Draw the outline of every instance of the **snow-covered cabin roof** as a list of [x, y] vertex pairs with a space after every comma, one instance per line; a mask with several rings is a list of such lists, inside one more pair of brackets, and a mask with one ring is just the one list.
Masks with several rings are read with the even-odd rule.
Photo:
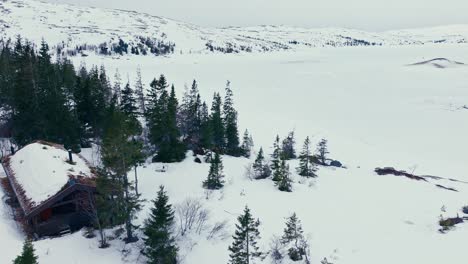
[[72, 154], [73, 159], [73, 163], [69, 162], [68, 152], [60, 145], [42, 141], [38, 141], [30, 144], [17, 151], [14, 155], [8, 157], [5, 162], [4, 166], [22, 206], [26, 213], [47, 200], [62, 190], [68, 184], [70, 179], [89, 179], [94, 177], [90, 167], [84, 158], [76, 154]]

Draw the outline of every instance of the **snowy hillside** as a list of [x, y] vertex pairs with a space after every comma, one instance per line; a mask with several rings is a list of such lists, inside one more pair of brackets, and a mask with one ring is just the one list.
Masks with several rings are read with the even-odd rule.
[[[240, 52], [257, 52], [281, 50], [296, 50], [307, 49], [311, 47], [340, 46], [385, 45], [404, 45], [436, 43], [466, 43], [468, 39], [468, 26], [466, 25], [376, 33], [348, 29], [336, 28], [311, 29], [283, 26], [261, 26], [242, 28], [237, 27], [229, 28], [205, 28], [190, 24], [141, 13], [119, 10], [93, 8], [47, 3], [34, 0], [9, 0], [0, 2], [0, 34], [4, 37], [14, 38], [18, 34], [38, 43], [43, 38], [48, 41], [50, 45], [60, 47], [62, 51], [81, 49], [100, 51], [105, 52], [116, 47], [121, 39], [123, 44], [129, 46], [128, 53], [132, 52], [129, 48], [139, 49], [138, 53], [142, 53], [143, 48], [148, 50], [175, 45], [174, 54], [218, 51], [227, 53]], [[164, 54], [164, 50], [153, 50], [153, 53]]]
[[[283, 231], [285, 219], [293, 212], [297, 213], [310, 240], [312, 263], [319, 264], [325, 258], [333, 264], [408, 264], [413, 263], [438, 264], [447, 262], [464, 263], [468, 224], [463, 222], [444, 234], [438, 232], [440, 216], [447, 217], [463, 216], [461, 207], [468, 204], [467, 196], [466, 151], [468, 147], [468, 111], [461, 106], [468, 104], [468, 67], [417, 67], [408, 65], [443, 56], [459, 63], [468, 61], [468, 47], [458, 45], [443, 45], [438, 47], [418, 46], [367, 48], [320, 49], [306, 52], [223, 56], [189, 55], [155, 60], [152, 56], [117, 58], [97, 56], [74, 57], [75, 64], [105, 65], [109, 72], [118, 71], [134, 80], [137, 66], [141, 67], [144, 84], [163, 72], [181, 95], [184, 85], [196, 78], [203, 97], [208, 99], [214, 91], [222, 91], [226, 80], [231, 80], [242, 131], [246, 127], [253, 135], [256, 149], [262, 146], [268, 155], [277, 133], [282, 137], [293, 128], [296, 132], [298, 149], [305, 136], [310, 136], [314, 145], [323, 137], [329, 140], [330, 157], [343, 161], [347, 168], [319, 168], [317, 179], [305, 180], [295, 173], [296, 159], [290, 162], [294, 182], [292, 194], [278, 191], [271, 180], [252, 181], [245, 176], [245, 166], [253, 159], [223, 157], [227, 184], [223, 190], [207, 194], [200, 183], [207, 177], [209, 163], [196, 164], [191, 155], [183, 162], [169, 165], [166, 173], [159, 171], [164, 164], [148, 163], [139, 168], [139, 189], [147, 201], [136, 222], [141, 224], [149, 213], [150, 201], [155, 198], [158, 185], [166, 185], [172, 205], [179, 206], [188, 198], [199, 199], [210, 213], [206, 228], [199, 234], [194, 232], [177, 238], [183, 264], [226, 264], [229, 257], [228, 247], [231, 243], [237, 217], [248, 204], [254, 216], [261, 220], [261, 250], [269, 251], [271, 239]], [[59, 238], [41, 240], [34, 243], [41, 264], [57, 264], [66, 259], [73, 263], [145, 263], [139, 251], [139, 243], [127, 245], [120, 239], [113, 239], [108, 249], [98, 249], [98, 238], [87, 239], [79, 232]], [[9, 263], [19, 252], [24, 238], [7, 205], [0, 202], [0, 248], [9, 248], [0, 255], [0, 263]], [[417, 180], [389, 175], [379, 177], [373, 169], [390, 166], [420, 175], [431, 175], [443, 177]], [[209, 236], [214, 224], [226, 221], [226, 228], [215, 236]], [[96, 158], [96, 152], [86, 149], [82, 153], [93, 162]], [[273, 263], [267, 257], [261, 264]]]

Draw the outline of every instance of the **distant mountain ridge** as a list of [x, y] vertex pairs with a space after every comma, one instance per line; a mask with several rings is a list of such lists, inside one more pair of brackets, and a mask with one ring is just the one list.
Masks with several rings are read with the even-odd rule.
[[14, 38], [18, 34], [37, 44], [43, 39], [60, 52], [74, 55], [93, 51], [104, 54], [148, 54], [152, 53], [156, 55], [217, 52], [229, 53], [248, 52], [262, 52], [286, 50], [299, 50], [317, 47], [368, 46], [373, 45], [408, 45], [468, 43], [468, 25], [458, 25], [418, 29], [401, 30], [376, 33], [340, 28], [309, 29], [296, 27], [280, 26], [233, 27], [223, 28], [208, 28], [138, 12], [112, 9], [107, 9], [48, 3], [35, 0], [0, 0], [0, 38]]

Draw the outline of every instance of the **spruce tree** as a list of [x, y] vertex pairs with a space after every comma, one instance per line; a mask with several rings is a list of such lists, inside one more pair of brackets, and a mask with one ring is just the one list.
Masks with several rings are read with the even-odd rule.
[[278, 135], [277, 134], [275, 141], [273, 145], [273, 152], [271, 155], [271, 169], [273, 172], [273, 181], [278, 181], [280, 178], [279, 172], [282, 155], [280, 145], [280, 139]]
[[252, 137], [249, 133], [247, 129], [246, 129], [244, 133], [243, 139], [241, 147], [241, 152], [244, 157], [249, 158], [250, 158], [251, 154], [251, 151], [254, 145]]
[[141, 201], [138, 196], [133, 191], [134, 187], [133, 183], [128, 180], [128, 173], [136, 164], [135, 158], [142, 149], [132, 139], [137, 133], [133, 125], [128, 122], [128, 117], [115, 106], [111, 106], [107, 114], [101, 152], [103, 164], [105, 168], [108, 172], [113, 174], [113, 177], [117, 179], [120, 186], [116, 189], [117, 205], [121, 205], [121, 213], [125, 223], [125, 228], [127, 232], [127, 236], [125, 240], [128, 242], [135, 242], [137, 239], [132, 232], [136, 227], [131, 222], [136, 218], [136, 214], [141, 208]]
[[326, 165], [327, 155], [329, 153], [327, 145], [327, 141], [326, 139], [322, 139], [318, 144], [317, 147], [316, 154], [319, 161], [322, 165]]
[[145, 99], [144, 88], [142, 80], [141, 71], [140, 67], [138, 67], [137, 70], [137, 77], [135, 83], [135, 91], [138, 108], [138, 111], [139, 115], [144, 115], [146, 112], [146, 106]]
[[225, 89], [226, 93], [223, 108], [225, 135], [226, 138], [225, 153], [232, 156], [241, 156], [241, 151], [239, 147], [240, 142], [239, 141], [239, 135], [237, 123], [237, 118], [238, 114], [234, 107], [233, 97], [233, 93], [230, 87], [230, 82], [228, 81]]
[[283, 140], [282, 145], [282, 158], [288, 160], [297, 158], [296, 157], [295, 148], [295, 144], [294, 131], [291, 131], [285, 139]]
[[264, 179], [268, 178], [271, 174], [271, 171], [268, 164], [265, 161], [265, 160], [262, 147], [260, 149], [255, 160], [254, 164], [252, 165], [254, 173], [254, 178], [257, 179]]
[[289, 165], [288, 164], [287, 165], [285, 160], [281, 160], [280, 166], [277, 170], [276, 175], [278, 177], [276, 182], [275, 183], [279, 190], [282, 191], [287, 192], [291, 192], [292, 190], [292, 181], [290, 177]]
[[210, 121], [211, 119], [212, 140], [212, 144], [214, 152], [224, 153], [226, 143], [225, 140], [225, 131], [223, 123], [222, 112], [222, 101], [221, 97], [219, 93], [215, 93], [213, 99], [211, 111], [211, 116]]
[[252, 264], [257, 263], [257, 260], [261, 258], [262, 254], [257, 244], [260, 237], [260, 233], [258, 229], [260, 223], [259, 219], [255, 220], [251, 214], [250, 209], [246, 206], [243, 214], [238, 217], [238, 224], [236, 224], [236, 229], [235, 234], [233, 237], [234, 240], [231, 246], [229, 246], [230, 256], [229, 264]]
[[163, 186], [160, 186], [157, 197], [153, 202], [153, 207], [151, 208], [149, 218], [145, 220], [145, 223], [143, 232], [145, 236], [143, 254], [148, 258], [147, 263], [152, 264], [177, 264], [177, 253], [178, 251], [173, 234], [174, 216], [174, 212], [168, 198]]
[[207, 179], [203, 182], [203, 187], [207, 189], [214, 190], [221, 189], [224, 185], [224, 181], [223, 166], [221, 158], [219, 154], [220, 153], [215, 152], [214, 158], [211, 158], [209, 171]]
[[13, 264], [38, 264], [38, 257], [36, 256], [34, 252], [35, 250], [31, 241], [29, 239], [24, 242], [22, 251], [21, 255], [17, 256], [13, 262]]
[[186, 88], [182, 101], [179, 112], [181, 132], [184, 138], [190, 148], [196, 151], [200, 146], [201, 119], [201, 110], [202, 105], [197, 83], [195, 79], [192, 84], [190, 89]]
[[[185, 157], [185, 145], [180, 140], [180, 134], [176, 118], [177, 114], [178, 102], [176, 97], [175, 92], [174, 86], [172, 86], [170, 94], [165, 107], [161, 105], [166, 110], [163, 114], [162, 119], [160, 130], [161, 134], [161, 139], [159, 143], [159, 148], [157, 156], [155, 161], [166, 162], [177, 162], [183, 160]], [[160, 99], [164, 99], [165, 94], [163, 93]]]
[[281, 238], [281, 243], [287, 247], [288, 247], [288, 254], [291, 260], [296, 261], [302, 260], [306, 252], [303, 247], [303, 243], [305, 240], [303, 235], [303, 231], [300, 220], [294, 212], [289, 218], [288, 216], [286, 223], [286, 227], [284, 230], [283, 236]]
[[131, 88], [129, 83], [127, 83], [121, 93], [121, 97], [120, 108], [122, 112], [128, 116], [135, 117], [137, 116], [138, 109], [136, 104], [137, 104], [134, 92]]
[[203, 102], [201, 107], [200, 114], [200, 136], [199, 134], [200, 142], [200, 147], [203, 149], [211, 149], [213, 145], [213, 135], [212, 124], [211, 122], [207, 104]]
[[305, 177], [317, 177], [316, 173], [317, 169], [315, 163], [311, 162], [312, 156], [312, 154], [310, 148], [310, 142], [309, 137], [306, 137], [305, 141], [304, 142], [302, 150], [299, 156], [299, 166], [297, 169], [298, 174]]
[[148, 95], [147, 112], [147, 124], [149, 135], [149, 139], [151, 143], [156, 149], [160, 149], [160, 145], [164, 138], [167, 134], [168, 111], [169, 95], [166, 89], [167, 87], [167, 83], [164, 75], [161, 75], [160, 80], [154, 79], [150, 86], [152, 87]]
[[121, 98], [121, 89], [122, 84], [121, 83], [121, 78], [118, 69], [117, 69], [115, 74], [114, 77], [113, 94], [113, 95], [116, 99], [116, 103], [118, 103], [119, 105]]

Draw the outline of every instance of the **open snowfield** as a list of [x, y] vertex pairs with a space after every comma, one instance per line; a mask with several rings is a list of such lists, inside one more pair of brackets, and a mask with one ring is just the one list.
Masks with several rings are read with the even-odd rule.
[[[430, 64], [407, 66], [411, 64], [441, 57], [454, 61], [468, 63], [468, 45], [439, 45], [435, 46], [366, 47], [312, 49], [306, 52], [232, 55], [179, 55], [168, 58], [145, 56], [127, 56], [119, 58], [90, 56], [72, 58], [77, 65], [85, 61], [87, 66], [104, 64], [110, 76], [118, 69], [123, 81], [135, 79], [136, 68], [140, 65], [145, 85], [162, 73], [174, 84], [180, 99], [185, 84], [190, 85], [195, 78], [203, 97], [209, 104], [214, 91], [224, 92], [225, 81], [230, 79], [239, 113], [240, 133], [247, 127], [253, 135], [256, 149], [262, 146], [268, 155], [276, 133], [283, 137], [291, 130], [295, 130], [298, 150], [307, 135], [315, 145], [322, 138], [328, 138], [330, 157], [344, 162], [348, 169], [320, 168], [317, 179], [305, 181], [295, 174], [296, 161], [290, 162], [295, 181], [292, 194], [277, 191], [271, 180], [251, 181], [244, 176], [245, 166], [252, 161], [242, 158], [223, 157], [227, 184], [224, 189], [207, 195], [201, 185], [207, 174], [209, 164], [195, 164], [191, 155], [181, 164], [170, 164], [166, 173], [155, 172], [162, 164], [148, 164], [139, 169], [139, 188], [147, 202], [137, 222], [142, 223], [160, 184], [165, 184], [172, 204], [177, 205], [189, 197], [201, 199], [211, 212], [210, 225], [227, 219], [226, 235], [207, 240], [208, 230], [199, 235], [192, 234], [179, 238], [181, 256], [186, 264], [221, 264], [227, 262], [236, 217], [247, 204], [261, 221], [262, 248], [267, 252], [272, 236], [282, 234], [285, 218], [295, 211], [310, 238], [312, 263], [317, 264], [325, 257], [334, 264], [432, 264], [465, 262], [468, 224], [462, 224], [445, 234], [438, 233], [440, 214], [452, 217], [461, 212], [461, 207], [468, 204], [468, 184], [444, 179], [425, 182], [390, 176], [378, 176], [373, 172], [376, 167], [391, 166], [421, 175], [434, 175], [468, 182], [466, 151], [468, 147], [468, 111], [462, 107], [468, 104], [468, 66], [459, 64], [444, 68], [437, 68]], [[109, 249], [97, 249], [98, 239], [87, 240], [79, 232], [59, 238], [34, 242], [40, 262], [45, 264], [74, 263], [144, 263], [136, 244], [124, 248], [131, 251], [125, 258], [121, 252], [125, 245], [115, 239]], [[9, 215], [9, 208], [0, 202], [0, 263], [9, 263], [19, 253], [23, 238]], [[456, 188], [458, 192], [437, 188], [435, 184]], [[262, 263], [272, 263], [268, 257]]]

